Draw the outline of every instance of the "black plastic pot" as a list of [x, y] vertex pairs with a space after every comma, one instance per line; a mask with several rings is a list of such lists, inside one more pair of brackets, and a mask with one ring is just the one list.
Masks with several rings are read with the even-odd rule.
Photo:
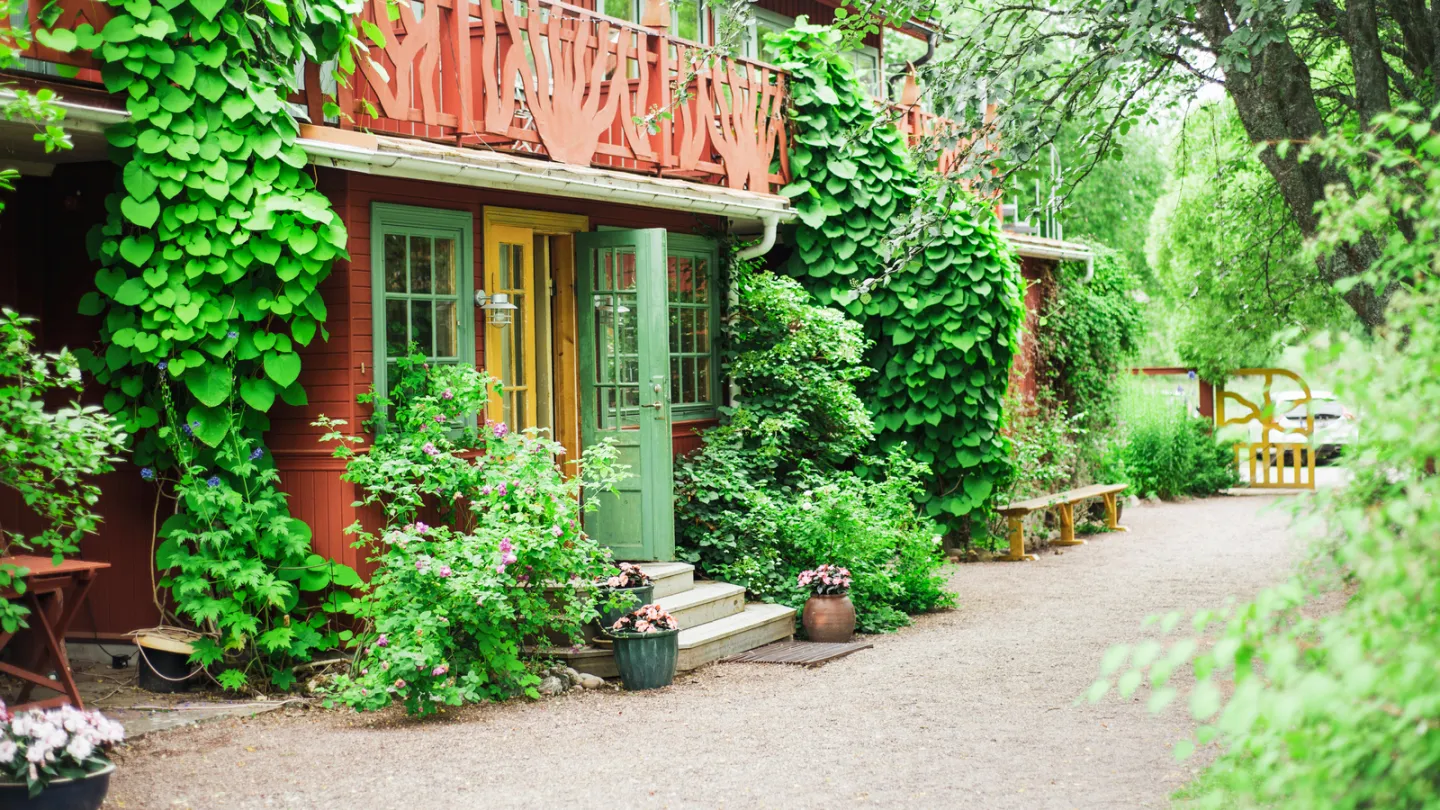
[[[653, 600], [654, 584], [635, 588], [624, 589], [603, 587], [599, 589], [597, 609], [599, 613], [598, 623], [601, 629], [608, 633], [614, 622], [627, 613], [643, 605], [650, 604]], [[625, 604], [622, 597], [622, 606], [614, 609], [608, 609], [605, 605], [612, 595], [628, 596], [635, 600]]]
[[188, 661], [188, 654], [140, 645], [138, 684], [140, 688], [155, 693], [175, 693], [187, 691], [195, 682], [194, 668]]
[[678, 663], [678, 636], [680, 631], [676, 629], [649, 633], [612, 633], [614, 657], [619, 675], [625, 689], [631, 691], [654, 689], [670, 685], [673, 681]]
[[0, 782], [0, 807], [9, 810], [99, 810], [108, 792], [111, 774], [116, 770], [113, 763], [105, 768], [85, 777], [74, 779], [56, 780], [34, 798], [30, 798], [27, 785]]

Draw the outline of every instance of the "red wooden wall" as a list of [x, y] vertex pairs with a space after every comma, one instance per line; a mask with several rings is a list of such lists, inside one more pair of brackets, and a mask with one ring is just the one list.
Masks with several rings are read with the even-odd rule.
[[1026, 401], [1033, 401], [1038, 391], [1038, 382], [1034, 366], [1038, 351], [1035, 334], [1040, 318], [1054, 293], [1054, 262], [1036, 258], [1022, 257], [1021, 264], [1022, 274], [1025, 284], [1025, 314], [1018, 351], [1012, 360], [1010, 379], [1010, 389]]

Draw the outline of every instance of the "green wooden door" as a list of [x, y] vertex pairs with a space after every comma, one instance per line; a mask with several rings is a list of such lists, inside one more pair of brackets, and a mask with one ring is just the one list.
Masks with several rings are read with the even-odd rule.
[[641, 561], [674, 559], [672, 454], [666, 275], [666, 232], [660, 228], [576, 234], [582, 444], [586, 447], [607, 438], [614, 440], [631, 475], [612, 493], [599, 493], [599, 509], [586, 516], [586, 531], [613, 551], [616, 559]]

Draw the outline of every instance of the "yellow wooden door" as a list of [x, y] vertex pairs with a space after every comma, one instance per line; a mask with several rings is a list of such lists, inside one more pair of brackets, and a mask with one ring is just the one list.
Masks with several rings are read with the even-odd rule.
[[489, 418], [504, 422], [516, 431], [537, 426], [537, 407], [535, 385], [537, 371], [535, 313], [534, 232], [531, 228], [491, 223], [486, 229], [485, 292], [490, 295], [503, 292], [516, 307], [511, 325], [495, 325], [487, 316], [485, 332], [485, 363], [487, 371], [502, 382], [501, 391], [491, 396]]

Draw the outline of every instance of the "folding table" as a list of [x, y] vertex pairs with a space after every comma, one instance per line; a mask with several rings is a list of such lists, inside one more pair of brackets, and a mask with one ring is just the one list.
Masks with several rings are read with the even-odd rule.
[[[64, 644], [66, 632], [88, 595], [100, 570], [110, 567], [108, 563], [66, 559], [56, 566], [51, 557], [28, 555], [0, 557], [0, 565], [12, 565], [29, 570], [21, 578], [25, 584], [25, 593], [18, 593], [15, 589], [0, 590], [0, 598], [22, 602], [31, 609], [26, 618], [31, 633], [38, 634], [43, 644], [25, 660], [0, 663], [0, 671], [27, 682], [19, 696], [19, 704], [8, 708], [15, 710], [58, 707], [67, 704], [83, 709], [82, 700], [72, 676]], [[39, 701], [25, 702], [36, 685], [60, 692], [59, 696]], [[0, 651], [15, 637], [14, 632], [0, 632]], [[56, 664], [56, 679], [49, 678], [44, 673], [52, 662]]]

